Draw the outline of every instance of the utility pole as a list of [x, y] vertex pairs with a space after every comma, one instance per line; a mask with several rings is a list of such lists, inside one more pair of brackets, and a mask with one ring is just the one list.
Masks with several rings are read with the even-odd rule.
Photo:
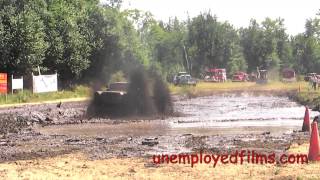
[[186, 61], [187, 65], [187, 70], [191, 75], [191, 72], [189, 64], [188, 56], [186, 50], [185, 45], [183, 45], [185, 56]]

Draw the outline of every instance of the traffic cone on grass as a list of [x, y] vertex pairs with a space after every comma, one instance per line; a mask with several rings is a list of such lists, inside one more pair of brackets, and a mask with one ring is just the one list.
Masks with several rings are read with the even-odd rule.
[[308, 159], [311, 161], [320, 161], [320, 145], [319, 138], [318, 125], [316, 121], [312, 123], [312, 128], [310, 140], [309, 150]]
[[310, 132], [311, 126], [310, 128], [310, 123], [309, 110], [307, 106], [305, 108], [304, 123], [303, 121], [302, 131], [305, 132]]

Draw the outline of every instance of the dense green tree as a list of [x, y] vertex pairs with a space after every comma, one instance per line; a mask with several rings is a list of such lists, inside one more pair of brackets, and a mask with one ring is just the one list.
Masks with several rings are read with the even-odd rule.
[[255, 19], [251, 20], [249, 27], [237, 29], [227, 22], [220, 21], [210, 13], [203, 13], [186, 21], [181, 21], [176, 18], [172, 18], [167, 22], [157, 21], [150, 12], [144, 12], [137, 10], [121, 10], [122, 0], [107, 0], [102, 6], [99, 0], [23, 0], [0, 0], [0, 71], [17, 74], [25, 75], [29, 74], [39, 67], [45, 73], [58, 72], [59, 78], [64, 84], [69, 85], [73, 82], [94, 82], [102, 85], [108, 82], [112, 74], [121, 72], [125, 78], [133, 68], [142, 66], [158, 73], [170, 80], [174, 74], [180, 71], [188, 71], [198, 77], [208, 68], [226, 68], [229, 75], [237, 71], [244, 71], [253, 72], [257, 67], [278, 70], [285, 67], [292, 67], [300, 73], [315, 72], [320, 72], [320, 20], [318, 16], [307, 20], [305, 26], [305, 32], [289, 37], [284, 26], [284, 20], [280, 18], [276, 19], [267, 18], [259, 24]]
[[93, 49], [97, 48], [97, 42], [94, 41], [93, 32], [88, 24], [89, 18], [88, 14], [93, 13], [96, 9], [98, 1], [93, 1], [77, 0], [73, 1], [59, 0], [47, 0], [47, 13], [45, 13], [43, 17], [46, 27], [46, 41], [50, 44], [46, 52], [46, 59], [42, 65], [50, 70], [57, 70], [63, 80], [68, 80], [79, 77], [83, 71], [89, 67], [90, 63], [89, 57]]
[[256, 20], [251, 20], [249, 27], [241, 30], [241, 44], [243, 48], [243, 52], [248, 64], [249, 71], [255, 71], [257, 67], [266, 69], [270, 69], [280, 67], [280, 65], [289, 67], [292, 59], [291, 55], [290, 44], [288, 37], [285, 31], [284, 24], [282, 19], [271, 20], [270, 18], [267, 18], [259, 25]]
[[320, 28], [319, 19], [315, 18], [316, 19], [310, 19], [306, 21], [305, 30], [305, 32], [300, 34], [296, 36], [292, 39], [292, 45], [295, 68], [301, 73], [315, 72], [319, 73], [320, 72], [319, 67], [320, 69], [320, 38], [319, 36], [320, 32]]
[[[222, 23], [218, 21], [217, 17], [213, 16], [209, 13], [204, 13], [192, 19], [188, 24], [188, 53], [190, 57], [193, 69], [196, 75], [202, 72], [207, 68], [222, 68], [235, 69], [235, 68], [236, 62], [230, 62], [233, 61], [241, 61], [240, 65], [243, 62], [242, 55], [239, 54], [239, 38], [236, 30], [229, 23], [225, 22]], [[234, 66], [229, 68], [228, 65]], [[240, 69], [245, 68], [243, 65]], [[238, 67], [236, 69], [240, 68]]]
[[45, 56], [45, 52], [48, 46], [47, 42], [45, 40], [44, 25], [39, 12], [46, 8], [44, 1], [39, 0], [35, 1], [25, 1], [1, 0], [0, 3], [0, 70], [10, 73], [21, 74], [25, 74], [41, 64]]

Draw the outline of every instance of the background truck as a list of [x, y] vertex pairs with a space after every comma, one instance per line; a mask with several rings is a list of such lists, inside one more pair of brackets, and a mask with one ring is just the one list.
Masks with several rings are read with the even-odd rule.
[[186, 72], [180, 72], [175, 76], [174, 77], [173, 81], [174, 85], [178, 86], [176, 85], [189, 85], [196, 86], [197, 82], [194, 78], [190, 77], [192, 76]]
[[210, 69], [206, 71], [206, 74], [204, 80], [207, 82], [225, 82], [227, 79], [226, 73], [226, 69], [219, 69], [213, 68], [215, 69]]
[[237, 72], [233, 75], [232, 80], [234, 82], [244, 82], [249, 80], [249, 77], [247, 73], [239, 71], [240, 72]]
[[282, 75], [282, 81], [285, 82], [295, 82], [296, 80], [296, 75], [294, 70], [290, 68], [284, 68], [281, 73]]

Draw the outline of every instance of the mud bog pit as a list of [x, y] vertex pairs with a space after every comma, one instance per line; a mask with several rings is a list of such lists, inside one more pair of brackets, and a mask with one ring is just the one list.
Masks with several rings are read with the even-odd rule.
[[[40, 133], [49, 134], [59, 134], [77, 136], [105, 136], [110, 137], [122, 135], [137, 136], [149, 136], [189, 134], [198, 135], [225, 135], [254, 134], [259, 134], [265, 132], [278, 135], [285, 133], [290, 133], [294, 130], [300, 130], [302, 125], [302, 121], [305, 109], [301, 106], [285, 97], [253, 96], [244, 95], [242, 96], [229, 95], [225, 96], [211, 96], [175, 101], [175, 110], [184, 114], [182, 117], [174, 117], [163, 120], [156, 120], [120, 123], [121, 124], [79, 124], [50, 126], [38, 129]], [[317, 112], [311, 112], [311, 117], [317, 115]]]
[[[131, 157], [151, 155], [157, 153], [175, 153], [205, 151], [214, 153], [240, 149], [253, 149], [260, 151], [284, 152], [293, 143], [302, 143], [308, 140], [308, 134], [296, 132], [301, 129], [305, 107], [299, 105], [285, 97], [234, 95], [200, 97], [192, 99], [175, 98], [174, 103], [175, 110], [184, 114], [179, 117], [171, 117], [164, 120], [133, 120], [86, 119], [82, 116], [88, 103], [64, 103], [61, 108], [57, 108], [55, 104], [51, 105], [31, 106], [6, 110], [0, 109], [0, 113], [10, 113], [16, 115], [27, 115], [37, 118], [41, 117], [49, 120], [45, 127], [37, 125], [27, 131], [16, 134], [12, 134], [0, 139], [0, 160], [5, 161], [9, 160], [26, 159], [51, 156], [77, 151], [85, 152], [91, 159], [100, 159], [114, 157]], [[318, 115], [318, 112], [311, 112], [311, 117]]]

